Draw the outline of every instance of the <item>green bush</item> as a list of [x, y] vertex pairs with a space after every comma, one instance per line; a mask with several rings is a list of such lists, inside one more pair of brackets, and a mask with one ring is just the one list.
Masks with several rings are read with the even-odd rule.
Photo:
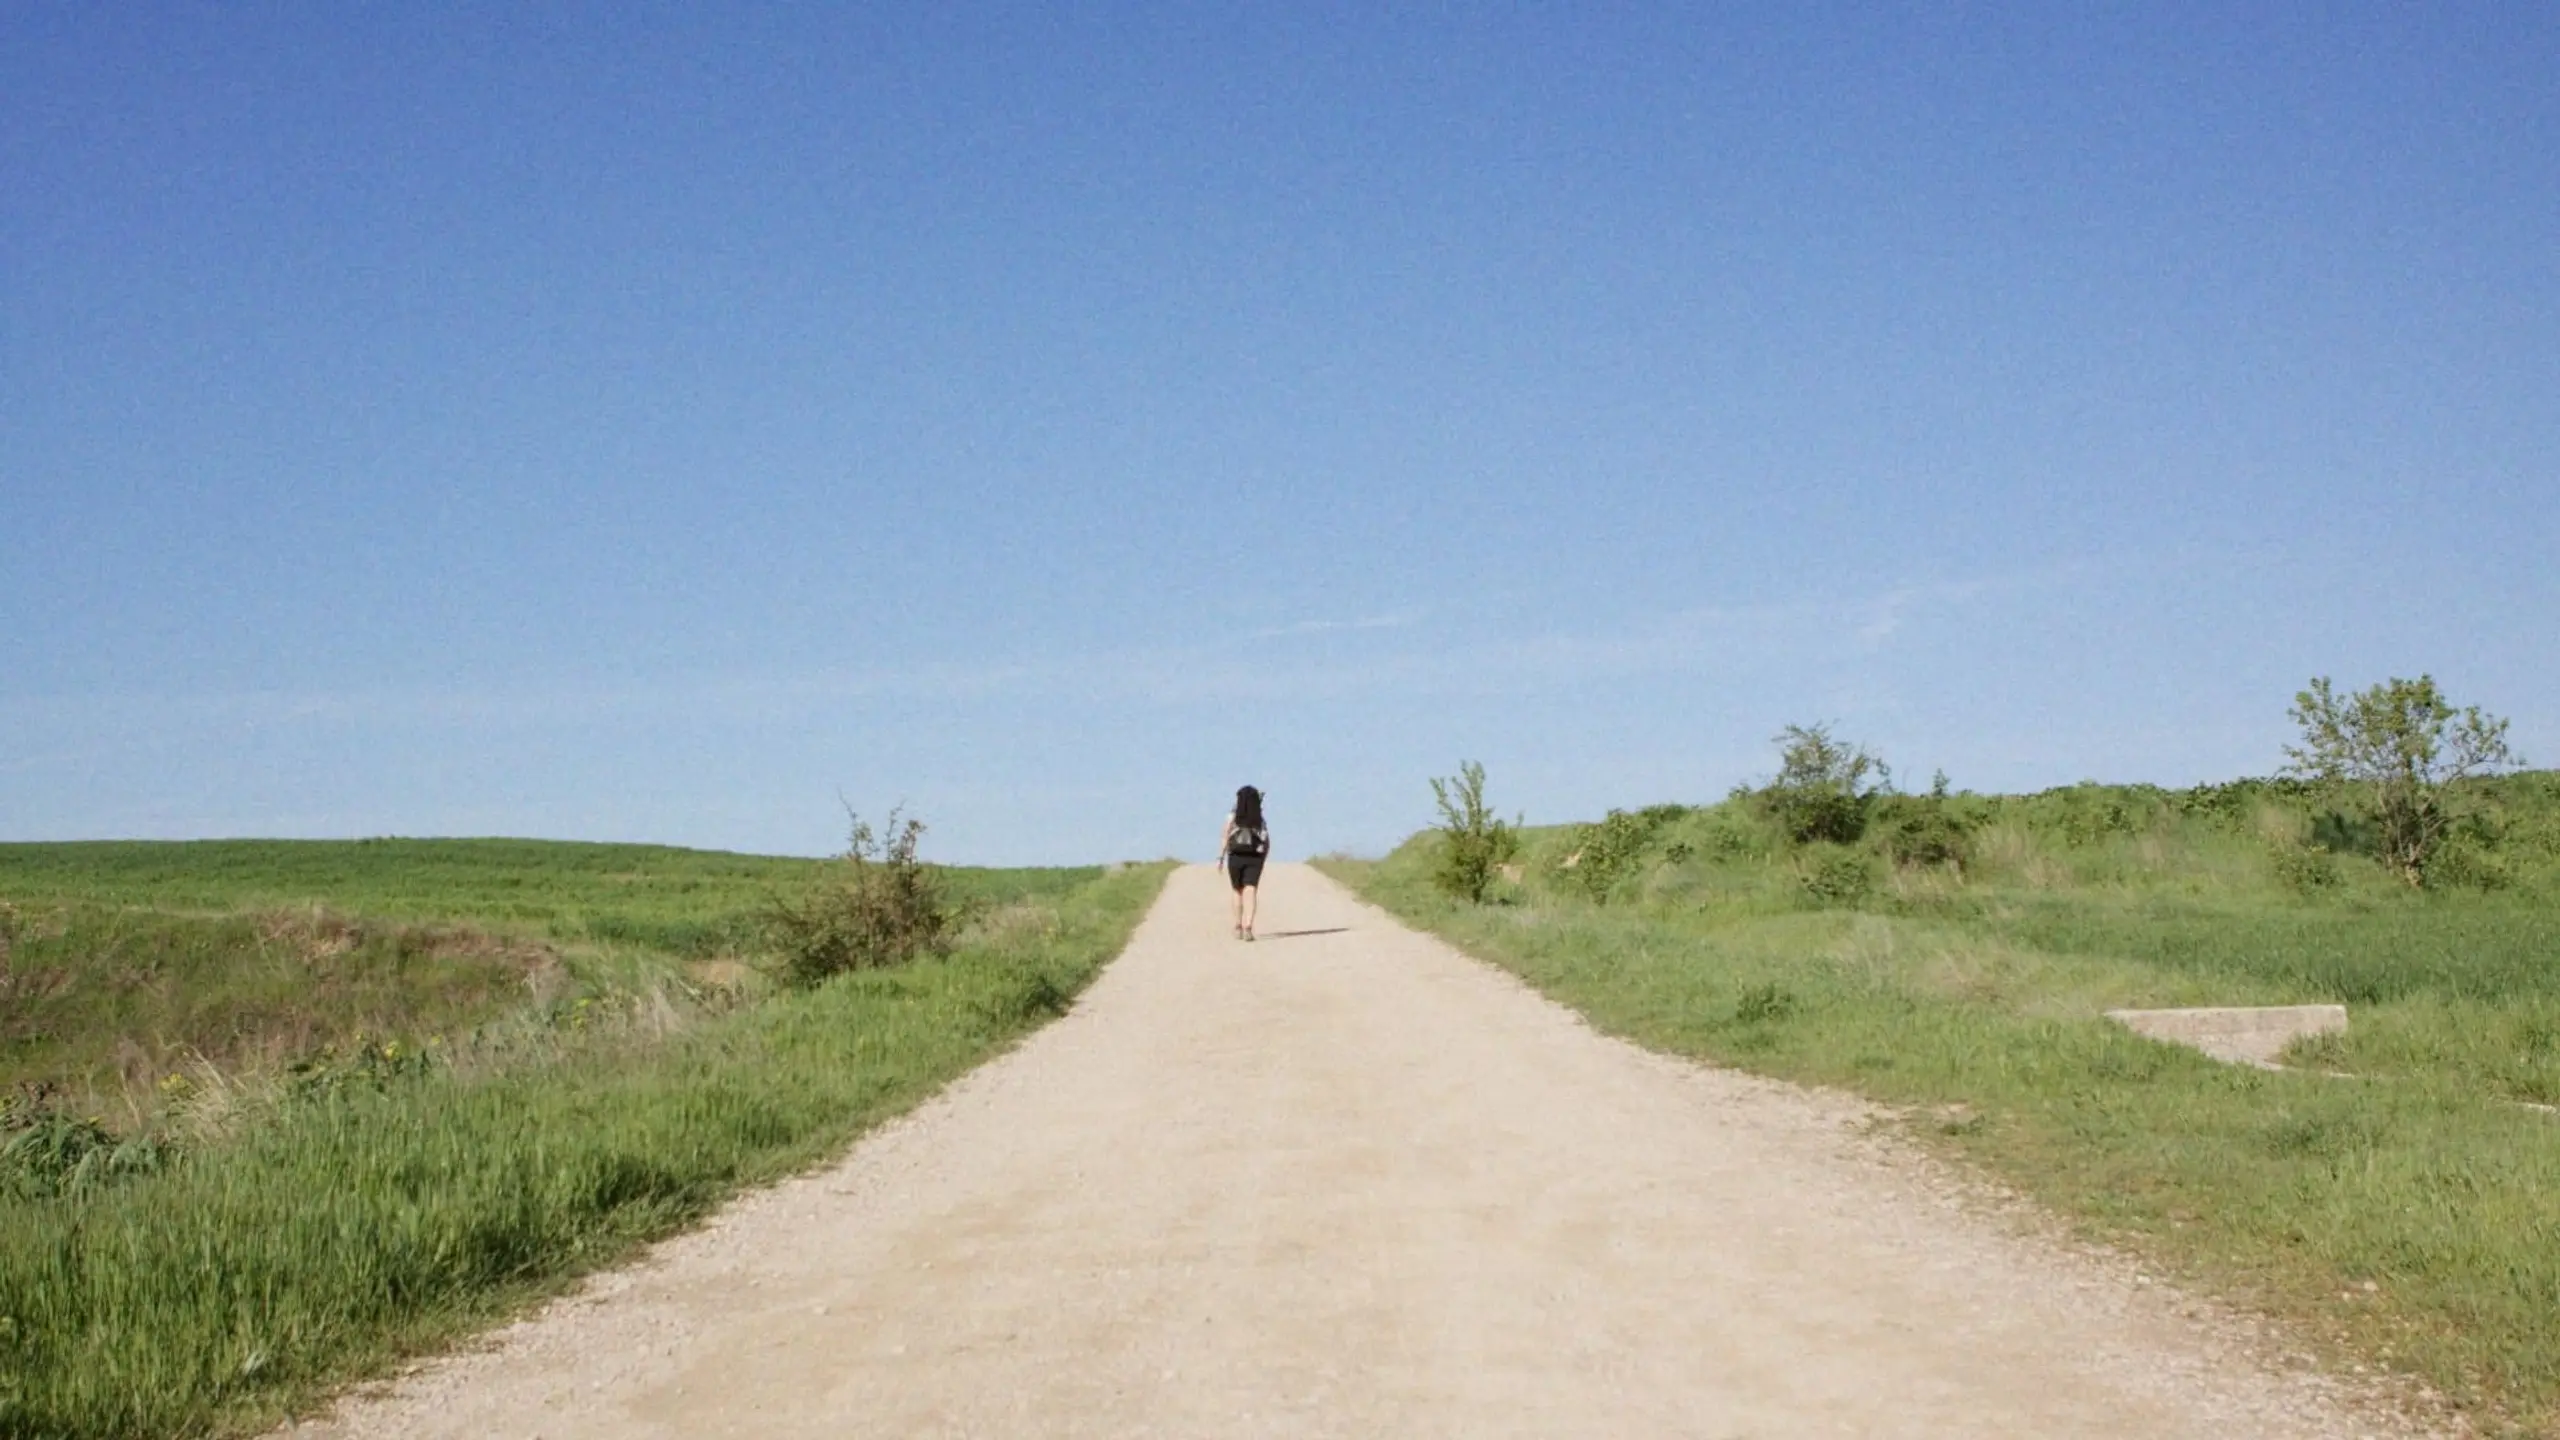
[[1819, 842], [1810, 846], [1798, 857], [1797, 871], [1803, 890], [1815, 900], [1826, 905], [1853, 905], [1873, 889], [1874, 876], [1870, 858], [1863, 852], [1846, 847]]
[[1833, 736], [1826, 724], [1809, 726], [1788, 725], [1774, 740], [1781, 750], [1781, 768], [1772, 782], [1755, 794], [1760, 806], [1795, 843], [1854, 844], [1862, 837], [1875, 799], [1891, 791], [1890, 769], [1884, 761], [1858, 746]]
[[2504, 890], [2514, 883], [2514, 871], [2507, 861], [2493, 848], [2493, 842], [2469, 834], [2457, 833], [2441, 844], [2427, 857], [2422, 880], [2427, 888], [2457, 888], [2481, 891]]
[[2332, 851], [2318, 846], [2295, 843], [2278, 843], [2270, 846], [2270, 860], [2279, 881], [2297, 893], [2307, 896], [2336, 889], [2343, 881]]
[[2227, 829], [2245, 830], [2262, 803], [2298, 804], [2310, 800], [2317, 787], [2296, 777], [2246, 777], [2228, 782], [2200, 784], [2174, 794], [2166, 802], [2183, 816], [2206, 820]]
[[1638, 812], [1611, 810], [1601, 823], [1579, 826], [1574, 850], [1570, 852], [1571, 866], [1559, 871], [1596, 903], [1606, 903], [1611, 890], [1640, 867], [1644, 855], [1662, 825], [1686, 813], [1683, 807], [1657, 806]]
[[778, 979], [796, 988], [808, 988], [842, 973], [896, 965], [943, 952], [960, 919], [940, 870], [918, 860], [917, 847], [925, 826], [892, 810], [884, 840], [867, 823], [854, 816], [849, 844], [837, 873], [795, 902], [776, 901], [769, 917]]
[[2435, 856], [2468, 810], [2463, 781], [2521, 764], [2505, 742], [2509, 722], [2471, 707], [2456, 710], [2427, 675], [2414, 681], [2396, 678], [2341, 698], [2324, 676], [2299, 693], [2290, 714], [2301, 730], [2302, 744], [2285, 747], [2293, 772], [2351, 798], [2373, 822], [2381, 862], [2412, 887], [2426, 884]]
[[1434, 882], [1445, 892], [1472, 903], [1482, 903], [1501, 868], [1515, 857], [1519, 843], [1516, 828], [1498, 818], [1484, 798], [1485, 770], [1479, 762], [1463, 761], [1458, 777], [1434, 777], [1430, 783], [1440, 815], [1440, 851], [1434, 871]]
[[1699, 850], [1710, 859], [1723, 862], [1767, 859], [1779, 845], [1768, 822], [1742, 805], [1726, 804], [1706, 812], [1706, 822], [1693, 830]]
[[2083, 847], [2096, 845], [2113, 838], [2135, 836], [2153, 829], [2175, 809], [2166, 792], [2147, 785], [2102, 785], [2092, 781], [2048, 792], [2036, 798], [2043, 803], [2030, 810], [2030, 823], [2058, 835], [2068, 846]]
[[1970, 824], [1940, 791], [1926, 796], [1888, 796], [1881, 798], [1873, 824], [1885, 855], [1898, 865], [1963, 865], [1970, 857]]

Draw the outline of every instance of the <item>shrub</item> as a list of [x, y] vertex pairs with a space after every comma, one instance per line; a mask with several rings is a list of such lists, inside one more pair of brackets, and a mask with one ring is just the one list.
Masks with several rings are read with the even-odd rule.
[[1858, 746], [1831, 735], [1828, 725], [1788, 726], [1773, 740], [1781, 749], [1781, 768], [1773, 781], [1757, 793], [1758, 803], [1796, 843], [1854, 844], [1862, 837], [1873, 801], [1891, 790], [1890, 770], [1884, 761]]
[[2035, 799], [2044, 802], [2030, 811], [2032, 821], [2058, 834], [2068, 846], [2083, 847], [2097, 845], [2115, 837], [2142, 835], [2174, 808], [2166, 793], [2148, 785], [2105, 785], [2087, 780], [2077, 785], [2045, 792]]
[[778, 979], [796, 988], [808, 988], [841, 973], [896, 965], [944, 950], [960, 919], [941, 871], [916, 857], [924, 824], [893, 809], [884, 839], [856, 815], [839, 870], [797, 902], [775, 900], [768, 914], [768, 926], [779, 958]]
[[1806, 892], [1817, 901], [1827, 905], [1850, 905], [1865, 897], [1873, 887], [1874, 873], [1868, 856], [1859, 851], [1826, 843], [1818, 843], [1807, 848], [1798, 860], [1798, 877]]
[[1656, 806], [1635, 813], [1612, 809], [1600, 823], [1579, 827], [1572, 868], [1565, 873], [1596, 903], [1606, 903], [1610, 891], [1637, 868], [1661, 825], [1687, 812], [1679, 806]]
[[2314, 812], [2309, 819], [2309, 843], [2337, 854], [2356, 854], [2371, 857], [2380, 855], [2379, 842], [2373, 825], [2368, 819], [2331, 806]]
[[1969, 859], [1971, 824], [1953, 808], [1941, 790], [1926, 796], [1886, 796], [1880, 803], [1875, 825], [1883, 851], [1897, 865], [1960, 866]]
[[1464, 761], [1457, 777], [1433, 778], [1430, 782], [1441, 818], [1439, 824], [1442, 840], [1433, 879], [1443, 891], [1472, 903], [1482, 903], [1500, 868], [1515, 856], [1519, 845], [1517, 831], [1494, 813], [1484, 798], [1485, 772], [1480, 762]]
[[2484, 715], [2476, 706], [2456, 711], [2428, 675], [2414, 681], [2396, 678], [2341, 698], [2326, 677], [2314, 678], [2289, 712], [2301, 730], [2302, 744], [2285, 747], [2293, 773], [2355, 797], [2374, 822], [2380, 861], [2413, 887], [2426, 882], [2430, 863], [2457, 817], [2448, 797], [2461, 780], [2519, 764], [2506, 744], [2507, 720]]
[[2342, 878], [2332, 851], [2319, 846], [2293, 842], [2280, 842], [2269, 845], [2271, 863], [2278, 879], [2297, 893], [2309, 895], [2335, 889], [2341, 884]]
[[1778, 845], [1770, 824], [1750, 806], [1729, 804], [1707, 812], [1707, 822], [1695, 831], [1698, 851], [1713, 860], [1728, 861], [1766, 859]]
[[2456, 833], [2441, 844], [2427, 857], [2423, 881], [2430, 888], [2461, 888], [2486, 892], [2507, 889], [2513, 882], [2513, 871], [2506, 861], [2482, 839], [2468, 833]]
[[2227, 782], [2201, 784], [2176, 793], [2169, 801], [2180, 815], [2202, 819], [2235, 830], [2246, 826], [2260, 807], [2270, 803], [2303, 802], [2312, 796], [2315, 786], [2297, 777], [2282, 776], [2269, 778], [2244, 778]]

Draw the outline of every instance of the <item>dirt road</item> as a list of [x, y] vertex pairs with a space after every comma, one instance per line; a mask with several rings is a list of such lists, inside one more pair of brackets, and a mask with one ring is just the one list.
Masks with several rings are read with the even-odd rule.
[[1258, 944], [1228, 938], [1223, 883], [1205, 867], [1180, 871], [1132, 944], [1072, 1014], [831, 1168], [752, 1198], [649, 1260], [302, 1433], [366, 1436], [1864, 1436], [2319, 1437], [2394, 1433], [2349, 1414], [2316, 1380], [2257, 1369], [2228, 1329], [2118, 1264], [2075, 1255], [1964, 1205], [1932, 1167], [1872, 1135], [1851, 1103], [1660, 1059], [1604, 1038], [1504, 977], [1397, 925], [1304, 867], [1272, 866]]

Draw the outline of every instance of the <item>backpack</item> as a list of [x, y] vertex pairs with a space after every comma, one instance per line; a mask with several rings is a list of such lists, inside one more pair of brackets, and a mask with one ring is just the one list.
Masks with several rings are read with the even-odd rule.
[[1228, 850], [1231, 855], [1248, 858], [1262, 857], [1267, 852], [1268, 842], [1267, 829], [1236, 824], [1230, 832]]

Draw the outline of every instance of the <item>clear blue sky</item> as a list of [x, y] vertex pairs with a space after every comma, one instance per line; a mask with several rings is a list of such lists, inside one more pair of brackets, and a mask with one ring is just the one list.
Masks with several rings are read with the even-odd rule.
[[1496, 800], [1538, 822], [1721, 793], [1771, 769], [1778, 726], [1827, 719], [1913, 776], [2000, 790], [2102, 778], [2182, 783], [2274, 769], [2301, 683], [2419, 673], [2506, 716], [2530, 759], [2560, 759], [2560, 8], [2548, 4], [1001, 7], [11, 4], [0, 10], [0, 838], [507, 833], [817, 853], [840, 843], [845, 800], [920, 810], [941, 859], [998, 863], [1206, 853], [1235, 784], [1264, 786], [1282, 854], [1385, 846], [1430, 818], [1426, 778], [1483, 759]]

